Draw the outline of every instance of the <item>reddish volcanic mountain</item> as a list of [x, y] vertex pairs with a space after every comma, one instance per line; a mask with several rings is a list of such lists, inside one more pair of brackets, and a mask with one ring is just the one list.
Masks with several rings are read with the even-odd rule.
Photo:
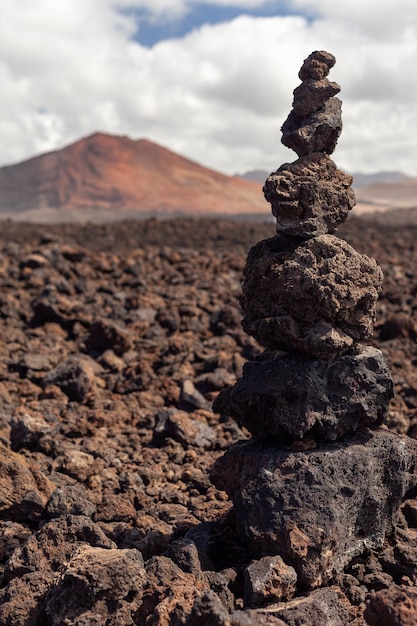
[[234, 177], [227, 176], [199, 165], [145, 139], [135, 141], [125, 137], [96, 133], [63, 149], [38, 156], [19, 164], [0, 168], [0, 214], [18, 219], [48, 219], [61, 221], [67, 218], [86, 217], [91, 220], [96, 216], [119, 218], [136, 213], [140, 216], [149, 214], [170, 215], [179, 213], [196, 215], [223, 214], [269, 214], [269, 208], [263, 197], [260, 185]]

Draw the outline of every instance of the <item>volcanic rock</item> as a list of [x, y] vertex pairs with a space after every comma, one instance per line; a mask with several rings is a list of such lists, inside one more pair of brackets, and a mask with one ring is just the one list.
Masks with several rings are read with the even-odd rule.
[[[16, 549], [8, 561], [5, 571], [5, 586], [0, 592], [0, 622], [12, 626], [35, 626], [45, 622], [45, 611], [48, 605], [48, 593], [51, 592], [53, 598], [60, 575], [60, 568], [69, 563], [76, 549], [80, 548], [84, 551], [91, 546], [103, 549], [110, 554], [116, 546], [105, 535], [98, 526], [88, 518], [81, 516], [66, 516], [47, 523], [34, 535], [30, 536], [26, 544]], [[76, 597], [76, 603], [74, 599], [68, 602], [67, 608], [62, 605], [59, 611], [73, 613], [74, 605], [79, 606], [80, 597]], [[61, 587], [55, 597], [65, 593], [65, 589]], [[84, 570], [84, 584], [87, 583], [87, 574]], [[94, 586], [87, 592], [94, 595]], [[91, 566], [90, 557], [85, 565]], [[89, 575], [95, 577], [95, 573]]]
[[393, 394], [391, 377], [385, 360], [379, 350], [369, 346], [356, 354], [348, 354], [328, 360], [311, 358], [295, 353], [266, 352], [255, 361], [244, 364], [243, 374], [234, 387], [226, 389], [217, 398], [213, 406], [216, 412], [235, 417], [257, 439], [285, 444], [306, 437], [312, 437], [317, 441], [331, 441], [362, 427], [377, 427], [383, 423], [388, 413], [388, 404]]
[[258, 610], [260, 614], [277, 616], [282, 619], [287, 626], [297, 626], [301, 625], [316, 626], [346, 626], [349, 619], [349, 612], [343, 599], [334, 591], [328, 588], [316, 590], [306, 596], [296, 598], [285, 604], [275, 605], [271, 605], [267, 608]]
[[329, 69], [335, 64], [334, 56], [322, 51], [315, 51], [304, 62], [299, 72], [299, 76], [303, 82], [294, 92], [293, 108], [282, 127], [282, 143], [296, 152], [300, 156], [309, 156], [316, 152], [330, 154], [334, 151], [337, 141], [342, 129], [341, 108], [341, 101], [333, 96], [341, 89], [337, 83], [331, 83], [326, 79]]
[[199, 595], [210, 590], [209, 585], [205, 577], [184, 572], [168, 558], [163, 556], [154, 556], [145, 563], [147, 579], [144, 589], [143, 602], [142, 606], [136, 614], [137, 623], [144, 622], [147, 616], [152, 616], [151, 624], [168, 624], [172, 623], [183, 624], [187, 620], [186, 616], [191, 614], [195, 598]]
[[[163, 215], [187, 214], [191, 215], [254, 214], [265, 213], [257, 184], [234, 176], [229, 176], [202, 166], [146, 139], [133, 140], [125, 136], [114, 136], [103, 133], [95, 133], [61, 149], [40, 155], [20, 163], [0, 168], [0, 214], [11, 219], [44, 222], [102, 220], [112, 221], [116, 219], [139, 218]], [[37, 258], [28, 261], [32, 265], [42, 262]]]
[[[5, 221], [0, 232], [0, 346], [0, 432], [6, 469], [6, 495], [17, 498], [2, 509], [0, 524], [0, 623], [9, 626], [38, 626], [55, 623], [82, 624], [155, 625], [282, 626], [363, 626], [365, 602], [371, 607], [376, 621], [413, 619], [417, 564], [416, 535], [415, 441], [386, 431], [372, 431], [384, 410], [378, 372], [384, 370], [383, 359], [357, 343], [338, 357], [321, 358], [290, 347], [283, 355], [272, 349], [259, 356], [259, 346], [237, 325], [241, 274], [247, 249], [257, 240], [271, 236], [271, 224], [181, 220], [80, 227], [75, 225], [35, 227]], [[339, 437], [332, 445], [307, 431], [300, 440], [287, 433], [285, 444], [271, 439], [239, 445], [242, 456], [233, 447], [223, 463], [222, 486], [229, 481], [237, 505], [233, 508], [225, 492], [208, 483], [208, 467], [235, 442], [248, 436], [229, 415], [217, 416], [184, 400], [191, 384], [210, 403], [226, 384], [234, 385], [246, 359], [252, 361], [243, 375], [261, 368], [266, 382], [252, 387], [271, 392], [273, 375], [266, 372], [268, 360], [286, 359], [305, 373], [312, 362], [325, 361], [324, 376], [337, 364], [349, 362], [349, 393], [365, 416], [363, 389], [376, 385], [375, 396], [367, 396], [368, 414], [376, 416], [373, 423], [350, 435], [328, 425], [328, 437]], [[392, 367], [397, 395], [386, 418], [390, 429], [417, 436], [417, 350], [411, 322], [416, 304], [415, 270], [417, 253], [415, 226], [402, 227], [385, 218], [381, 223], [352, 219], [339, 230], [361, 252], [372, 251], [384, 268], [385, 280], [373, 345], [380, 348]], [[70, 376], [59, 375], [50, 384], [48, 375], [71, 357], [89, 365], [90, 390], [78, 398], [65, 394]], [[281, 592], [276, 574], [298, 570], [292, 600], [274, 601]], [[283, 260], [312, 236], [301, 230], [297, 236], [279, 232]], [[245, 607], [244, 570], [258, 586], [261, 607], [232, 610]], [[40, 506], [23, 508], [21, 499], [33, 485], [39, 491]], [[308, 591], [309, 579], [316, 585], [321, 575], [329, 586]], [[114, 330], [101, 326], [92, 334], [93, 324], [108, 319]], [[82, 591], [78, 607], [70, 589]], [[355, 382], [352, 363], [357, 363], [360, 376]], [[267, 574], [262, 566], [266, 563], [278, 565]], [[342, 403], [332, 383], [333, 402]], [[296, 372], [292, 370], [295, 389], [300, 390]], [[291, 370], [281, 376], [289, 386]], [[278, 379], [272, 395], [280, 396]], [[394, 330], [383, 326], [394, 318]], [[83, 376], [74, 376], [82, 390]], [[245, 604], [252, 601], [248, 586]], [[17, 473], [20, 487], [13, 493]], [[404, 491], [405, 503], [397, 510]]]
[[12, 517], [15, 521], [32, 522], [40, 519], [43, 513], [49, 497], [54, 489], [53, 483], [45, 477], [38, 468], [29, 466], [28, 462], [20, 455], [8, 449], [5, 445], [0, 443], [0, 519], [8, 519]]
[[40, 412], [31, 411], [23, 407], [18, 407], [14, 412], [10, 421], [10, 428], [11, 426], [10, 437], [11, 447], [13, 451], [17, 451], [23, 448], [31, 450], [35, 450], [39, 448], [39, 444], [42, 438], [46, 436], [56, 434], [58, 427], [54, 419], [51, 423], [46, 420]]
[[49, 385], [56, 385], [72, 400], [79, 402], [85, 401], [93, 389], [95, 380], [95, 370], [97, 366], [94, 362], [84, 355], [74, 355], [69, 357], [46, 375], [44, 379], [44, 384]]
[[91, 501], [85, 488], [81, 485], [70, 485], [58, 488], [53, 492], [46, 506], [46, 516], [51, 519], [69, 515], [79, 515], [88, 517], [92, 517], [96, 511], [96, 505]]
[[279, 235], [273, 238], [261, 241], [250, 250], [244, 273], [244, 280], [241, 304], [245, 316], [242, 322], [243, 329], [263, 345], [273, 349], [295, 349], [322, 358], [331, 358], [347, 351], [355, 343], [372, 335], [376, 301], [382, 287], [382, 272], [373, 259], [358, 253], [346, 242], [332, 235], [322, 235], [306, 241], [289, 240]]
[[18, 578], [14, 578], [5, 588], [0, 590], [0, 623], [6, 626], [39, 626], [47, 623], [44, 608], [44, 599], [46, 594], [52, 583], [53, 575], [49, 572], [38, 571], [35, 573], [27, 573]]
[[304, 156], [308, 156], [319, 151], [330, 155], [335, 150], [336, 144], [342, 130], [341, 109], [341, 101], [335, 97], [326, 101], [322, 107], [307, 116], [299, 117], [293, 110], [289, 115], [281, 129], [283, 133], [282, 143], [296, 152], [299, 157]]
[[[15, 509], [6, 510], [0, 522], [0, 622], [13, 626], [37, 626], [48, 623], [44, 613], [45, 597], [81, 545], [97, 544], [110, 549], [141, 549], [146, 560], [164, 553], [183, 537], [195, 543], [204, 574], [204, 589], [218, 599], [226, 618], [234, 626], [253, 626], [296, 623], [296, 602], [302, 624], [322, 626], [337, 621], [345, 626], [350, 623], [338, 599], [342, 587], [351, 616], [362, 626], [366, 600], [380, 590], [396, 584], [414, 585], [416, 565], [416, 501], [414, 491], [409, 492], [393, 534], [389, 534], [383, 548], [356, 556], [329, 588], [319, 589], [308, 595], [299, 581], [293, 601], [231, 612], [220, 599], [226, 575], [235, 605], [243, 607], [243, 572], [253, 559], [235, 522], [235, 515], [224, 491], [217, 490], [208, 480], [208, 468], [230, 445], [246, 436], [233, 419], [190, 408], [177, 415], [183, 381], [190, 379], [209, 402], [216, 396], [221, 382], [208, 384], [209, 376], [221, 368], [228, 373], [221, 386], [233, 385], [246, 359], [255, 359], [260, 349], [236, 322], [241, 317], [238, 301], [241, 274], [248, 248], [256, 241], [271, 236], [271, 223], [220, 221], [183, 219], [98, 225], [35, 226], [4, 221], [0, 234], [0, 275], [1, 289], [0, 342], [2, 349], [0, 385], [0, 432], [5, 446], [16, 446], [14, 460], [50, 481], [54, 491], [34, 519], [15, 520]], [[381, 349], [392, 370], [397, 395], [386, 419], [389, 427], [405, 434], [416, 433], [417, 346], [410, 333], [393, 333], [381, 342], [380, 334], [386, 321], [403, 313], [410, 319], [417, 304], [415, 269], [417, 263], [416, 226], [408, 220], [406, 227], [391, 220], [369, 221], [353, 217], [338, 231], [361, 252], [371, 251], [384, 269], [385, 281], [378, 305], [378, 323], [372, 344]], [[134, 346], [121, 357], [92, 350], [89, 358], [102, 366], [100, 376], [105, 384], [97, 385], [92, 402], [72, 402], [57, 386], [43, 386], [43, 377], [71, 354], [83, 354], [93, 321], [101, 320], [106, 309], [112, 322], [128, 331]], [[47, 283], [61, 278], [77, 290], [78, 316], [91, 321], [78, 325], [75, 313], [65, 327], [49, 322], [33, 326], [31, 302]], [[37, 251], [48, 257], [52, 240], [58, 263], [29, 283], [18, 263]], [[175, 545], [169, 555], [180, 567], [167, 571], [166, 593], [181, 596], [185, 587], [170, 585], [169, 572], [174, 576], [188, 566], [198, 570], [193, 547]], [[175, 313], [176, 331], [162, 326], [149, 310], [148, 321], [152, 338], [135, 330], [138, 308]], [[155, 374], [142, 382], [142, 388], [117, 395], [114, 384], [126, 380], [137, 361]], [[116, 515], [115, 506], [122, 501], [136, 510], [136, 518], [121, 522], [94, 521], [99, 503], [104, 517]], [[83, 531], [61, 533], [68, 513], [80, 519]], [[84, 249], [83, 259], [63, 261], [66, 244]], [[211, 443], [189, 427], [191, 423], [210, 432]], [[153, 623], [153, 604], [143, 607], [142, 618]], [[185, 302], [195, 310], [193, 319], [181, 312]], [[163, 430], [158, 440], [152, 438], [159, 420]], [[197, 331], [189, 326], [194, 318], [203, 323]], [[298, 451], [310, 441], [296, 442]], [[159, 419], [159, 412], [174, 411]], [[126, 300], [117, 300], [122, 289]], [[40, 384], [32, 384], [34, 373]], [[181, 519], [175, 507], [182, 507]], [[73, 455], [80, 451], [90, 456]], [[214, 616], [207, 623], [216, 624]]]
[[136, 624], [135, 616], [142, 603], [142, 592], [146, 578], [142, 556], [139, 551], [132, 549], [107, 549], [83, 545], [76, 550], [47, 594], [45, 605], [45, 611], [50, 626], [60, 626], [64, 624], [80, 624], [117, 626], [121, 624], [132, 625]]
[[308, 56], [304, 61], [298, 75], [301, 80], [304, 81], [308, 79], [322, 80], [327, 76], [331, 68], [335, 65], [336, 61], [334, 56], [326, 51], [315, 51]]
[[272, 212], [276, 219], [276, 229], [278, 233], [284, 233], [295, 237], [308, 238], [315, 236], [334, 232], [339, 224], [346, 220], [349, 212], [355, 204], [354, 192], [351, 187], [352, 177], [337, 169], [335, 163], [326, 155], [319, 153], [306, 157], [302, 157], [293, 163], [283, 165], [274, 173], [268, 177], [263, 188], [265, 198], [271, 204]]
[[85, 543], [94, 546], [108, 549], [117, 547], [104, 533], [99, 526], [90, 519], [84, 516], [77, 516], [67, 515], [44, 524], [40, 530], [30, 537], [26, 545], [16, 549], [8, 562], [5, 574], [8, 581], [14, 578], [19, 577], [27, 573], [35, 573], [39, 571], [48, 572], [56, 572], [62, 563], [68, 561], [76, 545], [80, 543]]
[[298, 116], [304, 116], [312, 113], [320, 109], [328, 99], [336, 95], [340, 91], [340, 87], [336, 82], [331, 82], [326, 79], [321, 80], [307, 79], [298, 87], [294, 91], [293, 109], [295, 114]]
[[216, 594], [209, 590], [196, 597], [189, 617], [186, 622], [186, 626], [252, 626], [256, 623], [256, 626], [287, 626], [283, 621], [273, 616], [262, 614], [258, 610], [236, 611], [230, 614], [225, 608]]
[[252, 607], [291, 599], [295, 592], [297, 579], [297, 575], [295, 571], [292, 567], [286, 565], [280, 556], [266, 556], [258, 560], [253, 561], [246, 569], [244, 573], [245, 579], [244, 597], [246, 605]]
[[405, 587], [393, 586], [389, 589], [379, 591], [372, 596], [367, 607], [364, 615], [366, 622], [369, 626], [414, 626], [416, 622], [417, 608], [417, 590], [413, 587]]
[[415, 462], [417, 451], [416, 442], [385, 430], [363, 432], [341, 442], [326, 445], [311, 451], [294, 452], [253, 442], [242, 442], [232, 447], [215, 464], [210, 478], [219, 488], [224, 489], [233, 500], [239, 530], [245, 537], [254, 555], [259, 557], [278, 554], [295, 569], [301, 582], [311, 589], [325, 584], [357, 555], [365, 549], [382, 547], [386, 534], [391, 532], [397, 516], [399, 506], [406, 493], [417, 485]]

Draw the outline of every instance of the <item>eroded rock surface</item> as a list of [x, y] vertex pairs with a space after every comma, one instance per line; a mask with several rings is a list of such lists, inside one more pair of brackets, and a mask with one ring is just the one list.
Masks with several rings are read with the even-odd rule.
[[345, 352], [356, 342], [371, 337], [375, 315], [375, 307], [382, 283], [382, 272], [374, 260], [357, 252], [346, 242], [332, 235], [322, 235], [302, 242], [287, 241], [281, 236], [262, 241], [251, 249], [244, 272], [244, 281], [241, 302], [244, 315], [242, 322], [243, 329], [263, 345], [273, 349], [293, 349], [322, 358], [331, 358]]
[[267, 351], [256, 360], [245, 363], [242, 376], [234, 386], [223, 391], [217, 398], [213, 407], [217, 412], [234, 416], [255, 438], [269, 442], [274, 440], [279, 444], [289, 444], [306, 436], [315, 441], [331, 441], [366, 426], [375, 428], [383, 423], [388, 413], [388, 404], [393, 394], [393, 385], [386, 362], [380, 351], [371, 346], [351, 354], [346, 354], [329, 360], [313, 358], [307, 359], [302, 355], [295, 353], [273, 352]]
[[50, 626], [60, 626], [64, 624], [83, 624], [117, 626], [121, 624], [133, 625], [137, 622], [135, 616], [142, 603], [142, 595], [146, 577], [142, 556], [137, 549], [107, 549], [82, 545], [75, 551], [49, 590], [45, 605], [45, 610]]
[[355, 557], [366, 549], [382, 547], [386, 534], [391, 532], [396, 521], [400, 504], [407, 492], [417, 485], [416, 461], [417, 447], [416, 442], [385, 430], [371, 432], [367, 431], [338, 443], [322, 446], [316, 450], [294, 452], [250, 442], [236, 444], [216, 462], [211, 475], [212, 481], [233, 499], [239, 531], [245, 536], [253, 553], [259, 557], [278, 554], [295, 569], [301, 582], [309, 587], [317, 587], [327, 583]]
[[50, 495], [54, 489], [53, 483], [47, 479], [37, 466], [31, 468], [26, 460], [0, 443], [0, 519], [11, 519], [22, 522], [34, 522], [41, 518]]
[[263, 188], [265, 198], [271, 205], [272, 212], [276, 220], [276, 229], [278, 233], [282, 233], [296, 237], [306, 238], [329, 233], [334, 233], [337, 227], [347, 219], [349, 212], [355, 204], [354, 192], [351, 187], [352, 177], [338, 169], [333, 161], [328, 156], [317, 152], [309, 157], [302, 157], [293, 163], [283, 165], [268, 177]]
[[[243, 312], [242, 328], [267, 349], [256, 359], [248, 362], [236, 384], [222, 391], [214, 403], [213, 410], [232, 416], [254, 436], [252, 441], [234, 444], [215, 464], [210, 478], [218, 488], [224, 489], [233, 500], [236, 526], [245, 539], [250, 554], [258, 559], [279, 557], [297, 572], [298, 584], [308, 590], [320, 587], [341, 576], [352, 561], [370, 550], [382, 549], [386, 540], [392, 538], [402, 502], [417, 484], [416, 466], [417, 448], [412, 440], [378, 429], [387, 418], [394, 384], [382, 353], [372, 347], [363, 347], [359, 342], [371, 338], [376, 315], [376, 303], [382, 288], [382, 272], [376, 262], [333, 234], [355, 203], [350, 177], [339, 171], [328, 155], [332, 153], [342, 128], [339, 86], [326, 78], [336, 59], [325, 51], [314, 51], [304, 62], [299, 74], [303, 83], [294, 92], [293, 109], [282, 127], [282, 143], [295, 151], [300, 158], [294, 164], [285, 164], [267, 178], [263, 191], [276, 219], [276, 236], [257, 243], [248, 254], [240, 300]], [[274, 569], [270, 561], [258, 599], [272, 606]], [[251, 568], [246, 569], [247, 601], [257, 602], [256, 592], [250, 601]], [[346, 623], [347, 615], [334, 614], [328, 623]]]
[[[198, 221], [180, 219], [83, 227], [3, 223], [0, 235], [0, 280], [2, 288], [0, 336], [3, 357], [0, 364], [0, 428], [3, 443], [16, 463], [48, 480], [54, 491], [50, 495], [35, 481], [43, 502], [31, 520], [26, 513], [17, 521], [14, 508], [8, 509], [0, 520], [0, 622], [12, 626], [40, 626], [47, 623], [45, 604], [47, 594], [64, 573], [72, 555], [83, 545], [113, 550], [138, 549], [146, 562], [161, 554], [177, 568], [167, 568], [161, 595], [145, 585], [149, 597], [162, 600], [171, 593], [180, 605], [184, 587], [171, 582], [183, 571], [185, 584], [193, 586], [196, 575], [201, 577], [201, 592], [217, 599], [218, 613], [212, 606], [204, 618], [210, 626], [221, 616], [226, 626], [288, 625], [289, 620], [320, 626], [335, 619], [328, 604], [345, 612], [338, 622], [363, 626], [366, 602], [375, 592], [398, 585], [407, 590], [415, 587], [417, 507], [414, 492], [408, 493], [393, 534], [389, 536], [382, 550], [371, 550], [355, 558], [331, 585], [338, 592], [324, 598], [320, 589], [308, 594], [297, 581], [294, 601], [271, 604], [253, 609], [244, 608], [244, 571], [253, 560], [236, 525], [233, 511], [220, 522], [230, 507], [226, 494], [209, 483], [208, 469], [219, 455], [237, 439], [245, 436], [235, 421], [189, 405], [180, 409], [183, 383], [189, 379], [209, 403], [225, 386], [234, 384], [246, 359], [254, 359], [260, 348], [241, 330], [238, 297], [247, 250], [255, 241], [271, 236], [271, 224]], [[414, 276], [417, 262], [416, 226], [409, 222], [405, 227], [384, 221], [353, 219], [341, 227], [344, 236], [361, 252], [371, 252], [383, 267], [385, 276], [374, 342], [390, 363], [397, 392], [388, 416], [389, 426], [400, 433], [416, 436], [417, 349], [413, 332], [413, 310], [417, 305]], [[56, 385], [43, 385], [44, 376], [71, 355], [86, 353], [90, 328], [108, 308], [117, 327], [127, 329], [134, 347], [117, 355], [109, 344], [93, 345], [87, 354], [95, 363], [91, 393], [81, 400], [72, 400]], [[32, 302], [45, 284], [57, 283], [79, 307], [59, 324], [39, 317], [34, 326]], [[146, 604], [141, 615], [152, 623], [157, 604]], [[200, 591], [184, 608], [182, 620], [186, 622]], [[25, 475], [21, 497], [34, 485]], [[42, 260], [54, 258], [54, 266]], [[296, 445], [315, 445], [303, 440]]]
[[[238, 296], [245, 253], [254, 241], [271, 236], [269, 224], [179, 220], [97, 225], [30, 226], [5, 222], [0, 232], [0, 348], [0, 429], [4, 494], [0, 519], [0, 623], [9, 626], [80, 626], [102, 624], [162, 626], [300, 626], [364, 626], [364, 622], [413, 624], [414, 592], [417, 582], [417, 512], [412, 464], [417, 427], [415, 311], [416, 228], [394, 228], [385, 215], [383, 222], [353, 221], [342, 227], [361, 252], [371, 252], [382, 262], [386, 276], [375, 340], [392, 366], [397, 394], [388, 415], [388, 424], [403, 436], [364, 430], [361, 441], [327, 422], [328, 437], [340, 437], [333, 445], [300, 431], [282, 447], [249, 443], [239, 463], [228, 463], [238, 451], [234, 448], [224, 462], [238, 507], [232, 509], [225, 493], [208, 482], [208, 467], [233, 443], [248, 436], [230, 415], [216, 416], [206, 408], [222, 389], [239, 379], [245, 359], [255, 360], [260, 347], [239, 328]], [[326, 153], [304, 157], [291, 170], [291, 189], [300, 190], [293, 172], [307, 173], [313, 206], [311, 213], [301, 192], [307, 222], [294, 233], [279, 231], [282, 252], [291, 254], [304, 241], [333, 233], [351, 203], [348, 179], [336, 173], [334, 194], [324, 179], [333, 167]], [[318, 115], [338, 86], [323, 82], [335, 57], [317, 51], [306, 60], [299, 76], [304, 83], [293, 99], [296, 114]], [[377, 384], [382, 361], [368, 355], [357, 379], [347, 375], [348, 392], [364, 415], [366, 402], [375, 427], [383, 410], [381, 396], [362, 393], [367, 384]], [[261, 544], [277, 546], [274, 535], [284, 522], [286, 531], [279, 536], [286, 556], [260, 554], [254, 562], [257, 539], [244, 522], [242, 510], [260, 527]], [[275, 513], [272, 497], [290, 514], [275, 522], [258, 516], [263, 507]], [[249, 452], [258, 445], [270, 465], [259, 468]], [[364, 349], [355, 344], [335, 360], [362, 356]], [[288, 347], [290, 362], [296, 352], [306, 363], [319, 357]], [[318, 206], [335, 200], [335, 217]], [[348, 564], [339, 544], [356, 555]], [[341, 522], [337, 532], [324, 512]], [[290, 476], [299, 476], [305, 485], [290, 484]], [[320, 140], [332, 129], [310, 133]], [[322, 578], [328, 586], [309, 591]], [[262, 389], [270, 394], [271, 375]], [[272, 350], [261, 362], [278, 357]], [[284, 227], [291, 229], [298, 220], [290, 219]], [[325, 543], [332, 531], [337, 542]], [[297, 508], [297, 525], [290, 520]], [[381, 446], [370, 445], [379, 436]], [[397, 512], [402, 493], [406, 499]], [[282, 483], [284, 498], [276, 489]]]
[[293, 109], [282, 127], [282, 143], [297, 152], [298, 156], [306, 156], [316, 152], [331, 154], [334, 150], [342, 129], [341, 108], [341, 101], [333, 96], [341, 90], [337, 83], [331, 82], [326, 78], [330, 68], [335, 64], [335, 57], [324, 51], [315, 51], [305, 61], [298, 75], [303, 82], [294, 92]]

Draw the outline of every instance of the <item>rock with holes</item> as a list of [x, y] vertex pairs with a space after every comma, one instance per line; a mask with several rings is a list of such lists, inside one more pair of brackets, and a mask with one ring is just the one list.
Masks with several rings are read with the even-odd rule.
[[370, 337], [373, 331], [376, 302], [382, 286], [382, 272], [374, 260], [357, 252], [343, 240], [331, 235], [323, 235], [301, 242], [293, 238], [278, 236], [260, 242], [251, 249], [244, 272], [243, 293], [241, 299], [244, 316], [242, 323], [243, 329], [263, 345], [273, 349], [294, 350], [327, 359], [344, 353], [357, 342]]
[[324, 51], [314, 51], [304, 62], [299, 74], [302, 84], [294, 90], [293, 109], [282, 127], [282, 143], [293, 150], [300, 156], [309, 156], [316, 152], [330, 154], [334, 151], [337, 141], [342, 129], [341, 108], [340, 100], [333, 96], [341, 90], [337, 83], [331, 82], [326, 78], [330, 69], [335, 64], [335, 57]]
[[283, 165], [268, 177], [263, 188], [265, 198], [271, 205], [271, 209], [276, 221], [276, 232], [305, 239], [328, 233], [334, 233], [338, 226], [346, 220], [350, 211], [355, 204], [355, 196], [351, 187], [352, 177], [339, 170], [329, 156], [320, 153], [316, 153], [309, 157], [302, 157], [293, 163]]
[[370, 431], [365, 430], [341, 442], [324, 445], [317, 449], [295, 452], [251, 441], [235, 444], [215, 464], [210, 478], [218, 488], [224, 489], [233, 500], [238, 529], [243, 534], [254, 556], [280, 555], [286, 563], [295, 569], [301, 584], [314, 589], [325, 584], [357, 555], [366, 549], [382, 547], [386, 534], [392, 531], [400, 504], [406, 492], [417, 485], [417, 442], [386, 430]]
[[243, 369], [243, 374], [234, 387], [225, 389], [215, 400], [214, 408], [217, 412], [235, 417], [257, 439], [284, 445], [308, 437], [318, 441], [331, 441], [365, 426], [374, 428], [382, 424], [388, 414], [388, 404], [393, 395], [393, 384], [386, 361], [380, 351], [372, 347], [366, 347], [356, 353], [344, 355], [330, 359], [307, 358], [299, 353], [266, 352], [256, 361], [247, 362]]

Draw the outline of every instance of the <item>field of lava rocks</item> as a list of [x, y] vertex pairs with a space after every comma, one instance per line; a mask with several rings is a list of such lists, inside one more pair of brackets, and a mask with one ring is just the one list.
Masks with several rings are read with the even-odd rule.
[[[228, 497], [210, 484], [209, 471], [215, 460], [233, 443], [248, 436], [233, 419], [214, 414], [210, 406], [220, 390], [235, 382], [246, 359], [254, 358], [260, 347], [241, 330], [239, 301], [243, 268], [250, 245], [275, 233], [273, 223], [180, 219], [106, 224], [40, 226], [3, 222], [0, 234], [0, 626], [129, 626], [133, 624], [159, 626], [359, 625], [369, 624], [410, 626], [417, 623], [417, 494], [410, 494], [402, 507], [396, 530], [383, 549], [357, 557], [331, 585], [308, 594], [303, 588], [264, 596], [254, 575], [247, 574], [250, 556], [236, 530]], [[352, 218], [337, 232], [360, 252], [374, 257], [383, 269], [385, 279], [372, 343], [381, 349], [390, 366], [396, 391], [387, 423], [389, 428], [417, 439], [417, 224], [411, 211], [398, 217]]]

